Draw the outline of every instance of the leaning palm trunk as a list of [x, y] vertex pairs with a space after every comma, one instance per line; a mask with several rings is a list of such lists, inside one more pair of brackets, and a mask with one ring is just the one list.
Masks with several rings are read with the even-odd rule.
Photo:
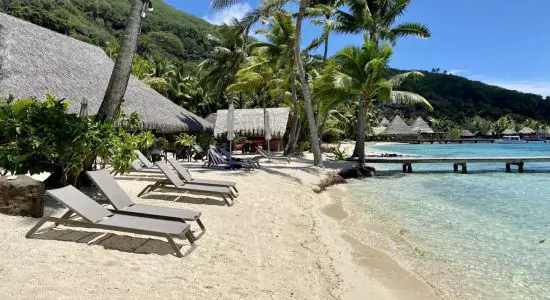
[[364, 96], [360, 96], [358, 103], [358, 121], [357, 130], [358, 132], [357, 137], [356, 146], [358, 153], [358, 160], [360, 165], [364, 165], [365, 153], [365, 100]]
[[319, 143], [315, 117], [314, 115], [309, 88], [305, 75], [305, 71], [301, 57], [301, 52], [300, 48], [302, 23], [306, 7], [309, 1], [310, 0], [301, 0], [296, 25], [295, 53], [298, 69], [299, 77], [301, 82], [309, 128], [310, 128], [310, 134], [311, 138], [312, 150], [314, 157], [314, 165], [320, 167], [324, 167], [321, 154]]
[[126, 91], [132, 68], [133, 57], [136, 51], [138, 38], [142, 21], [141, 13], [148, 0], [133, 0], [120, 49], [120, 53], [117, 59], [102, 103], [95, 118], [100, 121], [111, 120], [115, 118], [123, 100]]
[[291, 59], [289, 69], [290, 67], [290, 80], [292, 95], [293, 106], [294, 110], [289, 139], [285, 151], [285, 155], [293, 154], [295, 147], [298, 138], [297, 135], [298, 135], [297, 131], [299, 120], [299, 110], [297, 94], [296, 85], [296, 76], [294, 70], [294, 61], [295, 60]]

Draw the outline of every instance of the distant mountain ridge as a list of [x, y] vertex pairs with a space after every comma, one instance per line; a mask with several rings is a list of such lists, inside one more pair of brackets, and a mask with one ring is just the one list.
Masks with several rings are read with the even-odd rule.
[[[400, 89], [421, 94], [430, 101], [434, 108], [433, 114], [422, 108], [405, 109], [406, 117], [429, 116], [448, 119], [460, 123], [467, 119], [477, 115], [490, 120], [495, 120], [504, 115], [509, 114], [517, 115], [518, 119], [527, 118], [550, 121], [550, 97], [546, 97], [504, 89], [454, 75], [424, 71], [426, 76], [421, 79], [405, 83]], [[104, 47], [116, 41], [122, 34], [126, 17], [129, 11], [130, 1], [126, 0], [0, 0], [0, 10], [17, 17], [95, 45]], [[207, 35], [216, 35], [216, 26], [196, 17], [176, 9], [166, 4], [161, 0], [154, 0], [154, 12], [148, 13], [144, 21], [138, 49], [140, 54], [195, 62], [208, 57], [213, 49], [213, 45]], [[395, 74], [403, 70], [390, 70]]]

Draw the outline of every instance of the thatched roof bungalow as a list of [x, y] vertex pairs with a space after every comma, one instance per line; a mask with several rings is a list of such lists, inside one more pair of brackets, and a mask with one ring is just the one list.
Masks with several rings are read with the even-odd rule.
[[397, 136], [417, 136], [417, 132], [416, 134], [405, 122], [400, 116], [395, 116], [394, 118], [388, 127], [381, 133], [382, 135]]
[[513, 129], [510, 129], [510, 128], [505, 130], [501, 133], [504, 135], [513, 135], [518, 133]]
[[521, 135], [532, 135], [537, 133], [537, 131], [533, 130], [534, 129], [527, 127], [525, 127], [521, 129], [518, 133]]
[[[58, 99], [65, 99], [73, 104], [68, 110], [73, 113], [79, 113], [80, 103], [85, 98], [88, 102], [88, 110], [91, 115], [97, 113], [104, 96], [114, 64], [101, 48], [91, 45], [5, 14], [0, 13], [0, 96], [5, 97], [12, 95], [17, 98], [32, 97], [43, 99], [46, 93], [54, 94]], [[203, 131], [213, 126], [200, 117], [175, 104], [132, 76], [129, 82], [123, 106], [123, 110], [127, 113], [138, 112], [144, 129], [152, 129], [168, 133], [174, 133], [188, 131]]]
[[[264, 108], [258, 108], [256, 109], [235, 109], [234, 114], [234, 132], [239, 135], [248, 137], [250, 140], [259, 145], [263, 145], [263, 137], [265, 136], [264, 127]], [[271, 145], [273, 149], [271, 150], [280, 150], [282, 146], [282, 138], [286, 131], [289, 118], [290, 110], [288, 107], [280, 107], [278, 108], [267, 108], [269, 116], [270, 127], [272, 138]], [[214, 135], [217, 137], [227, 133], [227, 110], [218, 110], [216, 114], [216, 121], [214, 129]]]
[[378, 126], [377, 127], [373, 127], [372, 129], [373, 133], [374, 136], [378, 136], [382, 134], [386, 129], [386, 127], [382, 127]]
[[205, 119], [207, 121], [211, 124], [212, 124], [213, 128], [216, 123], [217, 114], [216, 113], [212, 113], [208, 115]]
[[422, 117], [418, 117], [413, 123], [411, 126], [411, 129], [415, 132], [422, 134], [434, 134], [434, 130], [426, 123]]
[[463, 138], [471, 138], [475, 136], [471, 131], [467, 130], [462, 130], [460, 134], [460, 137]]
[[390, 125], [390, 121], [385, 117], [383, 117], [383, 118], [380, 122], [377, 127], [386, 127]]

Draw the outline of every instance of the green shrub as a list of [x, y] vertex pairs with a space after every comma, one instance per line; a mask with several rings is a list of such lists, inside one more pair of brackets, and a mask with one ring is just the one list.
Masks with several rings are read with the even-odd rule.
[[[115, 171], [120, 173], [130, 171], [131, 163], [135, 158], [134, 150], [142, 147], [152, 141], [152, 134], [148, 132], [142, 132], [134, 135], [127, 133], [125, 129], [110, 122], [95, 122], [92, 117], [80, 118], [75, 114], [67, 114], [67, 108], [71, 104], [62, 100], [57, 100], [54, 96], [46, 95], [46, 101], [41, 101], [31, 98], [17, 100], [11, 99], [0, 102], [0, 161], [6, 170], [18, 174], [47, 172], [60, 173], [62, 184], [76, 183], [78, 177], [96, 156], [101, 156], [110, 160]], [[117, 125], [125, 122], [119, 121]]]
[[336, 148], [334, 148], [332, 152], [335, 156], [335, 159], [341, 161], [346, 159], [346, 154], [345, 150], [341, 149], [341, 143], [339, 143]]
[[179, 145], [185, 147], [191, 147], [196, 144], [196, 138], [195, 136], [184, 133], [185, 134], [178, 135], [176, 139], [176, 145]]

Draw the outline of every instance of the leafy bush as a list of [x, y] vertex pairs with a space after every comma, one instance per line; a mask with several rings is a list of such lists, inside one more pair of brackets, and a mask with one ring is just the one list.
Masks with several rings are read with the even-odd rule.
[[[109, 122], [102, 123], [94, 121], [92, 117], [80, 118], [75, 114], [67, 114], [67, 108], [71, 104], [62, 100], [56, 100], [54, 96], [46, 95], [46, 101], [41, 101], [31, 98], [17, 100], [11, 99], [0, 102], [0, 160], [6, 170], [18, 174], [48, 172], [60, 174], [62, 184], [76, 183], [77, 178], [88, 166], [95, 156], [99, 156], [110, 159], [114, 170], [120, 173], [130, 171], [131, 163], [135, 158], [134, 150], [143, 147], [152, 140], [152, 134], [147, 132], [131, 135], [124, 128]], [[116, 124], [126, 123], [120, 121]]]
[[196, 137], [185, 133], [178, 136], [177, 135], [176, 141], [176, 145], [179, 145], [185, 147], [191, 147], [196, 144]]
[[339, 143], [336, 148], [334, 148], [332, 152], [335, 156], [335, 159], [341, 161], [346, 159], [346, 151], [342, 149], [341, 148], [341, 143]]

